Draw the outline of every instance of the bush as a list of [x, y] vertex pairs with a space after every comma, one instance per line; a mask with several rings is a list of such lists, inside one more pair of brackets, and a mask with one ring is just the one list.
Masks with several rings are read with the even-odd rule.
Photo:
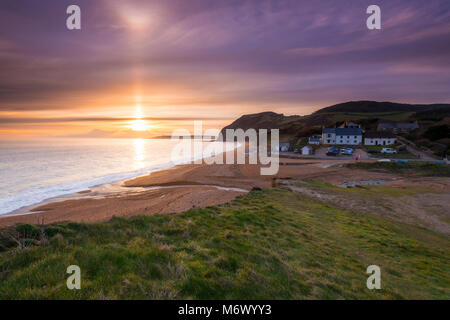
[[0, 235], [0, 252], [6, 251], [7, 250], [13, 247], [17, 246], [17, 243], [14, 241], [9, 237], [4, 236]]
[[406, 145], [401, 145], [398, 147], [398, 151], [404, 152], [408, 152], [407, 151]]
[[438, 143], [431, 143], [430, 146], [430, 148], [434, 153], [445, 154], [445, 153], [448, 148], [446, 145]]
[[450, 149], [446, 149], [448, 150], [443, 150], [437, 151], [434, 153], [436, 156], [444, 158], [447, 157], [447, 158], [450, 157]]
[[59, 233], [61, 233], [62, 234], [64, 230], [62, 228], [58, 227], [48, 227], [44, 229], [44, 232], [47, 237], [50, 238], [54, 236]]
[[426, 132], [424, 133], [424, 137], [425, 137], [430, 140], [437, 140], [446, 138], [450, 138], [450, 125], [445, 124], [443, 125], [435, 126], [428, 128]]
[[85, 225], [84, 227], [82, 224], [75, 222], [69, 222], [68, 224], [67, 222], [67, 226], [70, 230], [71, 229], [75, 231], [80, 231], [84, 229], [85, 229]]
[[50, 243], [54, 246], [57, 247], [61, 247], [67, 244], [66, 243], [66, 242], [63, 235], [61, 233], [57, 233], [54, 237], [50, 239]]
[[445, 138], [443, 139], [438, 140], [435, 142], [443, 145], [446, 145], [449, 149], [450, 147], [450, 138]]
[[30, 224], [18, 224], [15, 229], [19, 233], [21, 237], [27, 238], [29, 238], [27, 237], [36, 239], [40, 236], [41, 232], [41, 229], [38, 227], [34, 225]]
[[422, 138], [424, 139], [420, 139], [416, 141], [415, 140], [416, 145], [421, 146], [429, 147], [431, 142], [429, 139], [428, 139]]

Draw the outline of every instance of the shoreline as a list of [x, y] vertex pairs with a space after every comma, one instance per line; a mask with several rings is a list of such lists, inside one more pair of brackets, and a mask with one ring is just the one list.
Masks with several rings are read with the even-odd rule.
[[406, 186], [421, 187], [425, 184], [432, 188], [442, 189], [447, 187], [447, 183], [442, 183], [434, 178], [424, 179], [420, 177], [407, 177], [387, 172], [371, 171], [347, 168], [345, 164], [354, 162], [353, 160], [289, 159], [280, 157], [280, 165], [278, 173], [273, 176], [261, 176], [260, 171], [261, 165], [244, 164], [240, 165], [194, 163], [177, 165], [168, 169], [153, 172], [111, 184], [103, 185], [35, 205], [13, 215], [0, 216], [0, 227], [10, 226], [20, 223], [29, 223], [43, 225], [70, 221], [88, 223], [108, 220], [114, 217], [128, 217], [140, 215], [169, 214], [185, 212], [193, 208], [200, 208], [228, 203], [240, 195], [254, 190], [276, 187], [279, 180], [315, 180], [338, 186], [353, 181], [388, 181], [384, 185], [402, 188]]
[[[44, 224], [48, 215], [48, 208], [61, 205], [65, 203], [75, 203], [79, 204], [86, 201], [97, 200], [109, 200], [113, 199], [118, 200], [148, 192], [159, 191], [166, 193], [170, 190], [177, 189], [185, 189], [191, 191], [195, 191], [195, 189], [213, 189], [217, 190], [219, 194], [227, 192], [232, 192], [232, 198], [228, 197], [223, 197], [228, 201], [233, 199], [240, 194], [249, 192], [250, 190], [232, 186], [216, 185], [212, 183], [207, 184], [203, 183], [197, 183], [190, 181], [182, 181], [159, 184], [154, 184], [146, 186], [137, 186], [127, 185], [132, 181], [138, 179], [147, 177], [153, 174], [159, 173], [170, 176], [171, 170], [179, 167], [188, 166], [208, 166], [204, 161], [212, 155], [202, 155], [201, 157], [188, 160], [178, 163], [172, 163], [147, 170], [142, 173], [112, 182], [95, 185], [79, 192], [71, 192], [46, 199], [30, 205], [26, 205], [12, 211], [0, 215], [0, 227], [6, 226], [22, 222], [26, 222]], [[237, 143], [230, 151], [225, 147], [225, 151], [221, 153], [224, 158], [228, 152], [235, 152], [244, 146]], [[72, 221], [77, 220], [77, 216], [72, 216], [68, 219], [64, 220], [50, 218], [50, 223], [62, 221]], [[194, 163], [200, 159], [203, 161], [200, 165]]]
[[213, 164], [184, 164], [175, 166], [165, 170], [156, 171], [130, 179], [110, 184], [103, 185], [80, 192], [50, 199], [38, 204], [23, 208], [10, 214], [0, 216], [0, 226], [6, 226], [21, 223], [48, 224], [65, 221], [84, 222], [92, 222], [106, 220], [116, 216], [127, 217], [135, 215], [169, 214], [187, 211], [192, 208], [218, 205], [231, 201], [238, 196], [255, 188], [273, 188], [274, 178], [314, 176], [318, 173], [337, 170], [336, 165], [325, 169], [323, 164], [331, 162], [321, 160], [315, 161], [299, 159], [295, 160], [289, 159], [289, 161], [305, 165], [281, 165], [280, 170], [276, 176], [260, 176], [260, 165], [245, 164], [241, 165]]
[[[130, 188], [124, 186], [127, 181], [152, 174], [152, 173], [169, 170], [178, 166], [193, 163], [201, 159], [203, 164], [203, 160], [212, 156], [203, 154], [202, 156], [183, 161], [175, 162], [171, 162], [133, 172], [112, 173], [107, 175], [84, 181], [86, 182], [91, 181], [92, 185], [87, 185], [79, 191], [72, 191], [51, 196], [30, 204], [26, 204], [20, 207], [4, 213], [0, 214], [0, 219], [6, 217], [30, 214], [36, 213], [33, 209], [47, 204], [69, 200], [75, 200], [92, 197], [92, 192], [105, 193], [104, 188], [113, 187], [118, 188], [123, 187], [121, 191], [125, 193], [131, 192]], [[225, 144], [223, 154], [237, 150], [242, 147], [240, 144], [236, 144], [230, 151]], [[92, 182], [95, 180], [101, 180], [106, 179], [111, 176], [124, 176], [120, 179], [114, 178], [109, 181], [105, 181], [100, 183]], [[83, 183], [83, 181], [76, 181], [61, 185], [61, 188], [76, 183]], [[80, 196], [85, 194], [89, 196]], [[106, 191], [107, 195], [110, 191]], [[120, 193], [117, 190], [116, 193]]]

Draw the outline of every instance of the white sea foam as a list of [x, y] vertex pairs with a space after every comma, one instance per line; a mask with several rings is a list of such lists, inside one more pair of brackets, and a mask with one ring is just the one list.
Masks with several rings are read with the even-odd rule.
[[[131, 178], [157, 171], [168, 169], [176, 165], [189, 162], [196, 159], [185, 159], [181, 157], [175, 160], [171, 159], [171, 149], [179, 142], [168, 140], [96, 139], [79, 139], [75, 140], [68, 140], [29, 142], [0, 143], [0, 215], [6, 214], [23, 207], [37, 204], [46, 200], [68, 194], [75, 193], [97, 186]], [[227, 144], [225, 150], [232, 150], [233, 144]], [[210, 155], [204, 154], [196, 157], [198, 159]]]

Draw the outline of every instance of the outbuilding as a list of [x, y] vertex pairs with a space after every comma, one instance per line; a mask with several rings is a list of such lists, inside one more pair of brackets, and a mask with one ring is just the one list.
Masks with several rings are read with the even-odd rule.
[[307, 146], [302, 147], [301, 150], [301, 154], [304, 155], [312, 155], [314, 150], [313, 147], [307, 145]]

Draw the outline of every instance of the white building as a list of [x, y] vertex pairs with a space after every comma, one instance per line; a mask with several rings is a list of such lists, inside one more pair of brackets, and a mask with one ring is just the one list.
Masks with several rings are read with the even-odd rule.
[[309, 136], [308, 142], [309, 144], [316, 145], [320, 145], [321, 143], [322, 136], [320, 135], [314, 135], [310, 137]]
[[364, 137], [364, 144], [367, 145], [392, 145], [396, 143], [397, 142], [397, 138], [396, 137], [393, 133], [386, 131], [376, 132], [378, 131], [373, 131], [371, 132], [367, 132]]
[[322, 144], [341, 145], [358, 145], [363, 142], [362, 135], [362, 129], [358, 128], [323, 128], [322, 135]]
[[335, 144], [336, 139], [335, 128], [323, 128], [322, 131], [322, 143], [325, 144]]
[[301, 154], [304, 155], [312, 155], [313, 153], [313, 149], [314, 151], [313, 147], [307, 145], [307, 146], [302, 147], [301, 150]]

